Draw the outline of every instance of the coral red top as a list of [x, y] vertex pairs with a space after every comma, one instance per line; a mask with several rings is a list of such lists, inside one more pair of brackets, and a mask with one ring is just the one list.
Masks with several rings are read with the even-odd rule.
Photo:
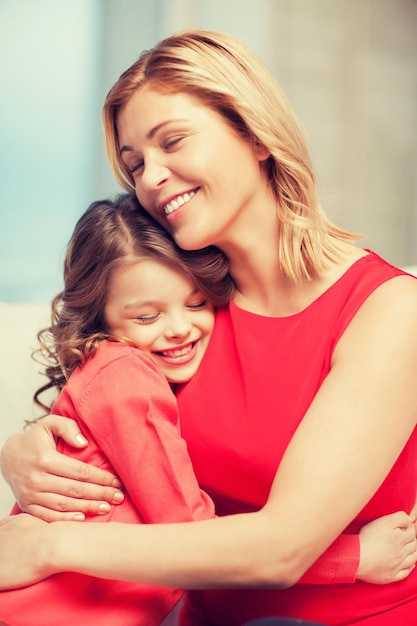
[[[109, 514], [90, 518], [91, 522], [159, 523], [198, 520], [214, 517], [213, 503], [197, 484], [184, 440], [180, 438], [176, 400], [165, 378], [151, 359], [139, 350], [120, 343], [106, 342], [101, 344], [95, 355], [74, 372], [52, 408], [52, 412], [76, 419], [89, 442], [85, 450], [76, 450], [59, 441], [58, 449], [63, 453], [117, 473], [125, 485], [125, 500], [121, 505], [113, 506]], [[0, 620], [11, 626], [92, 626], [158, 626], [182, 596], [183, 591], [128, 582], [105, 580], [77, 574], [69, 573], [57, 575], [27, 588], [0, 592]]]
[[[214, 499], [217, 514], [223, 515], [257, 510], [265, 503], [277, 468], [289, 442], [329, 370], [334, 347], [360, 306], [379, 285], [403, 273], [372, 253], [360, 259], [330, 288], [302, 312], [285, 318], [269, 318], [247, 312], [233, 304], [218, 313], [213, 337], [197, 375], [177, 393], [182, 429], [199, 483]], [[417, 626], [417, 567], [405, 581], [386, 585], [370, 585], [359, 581], [352, 584], [298, 584], [288, 590], [226, 590], [192, 591], [187, 594], [183, 623], [236, 626], [254, 618], [267, 615], [297, 617], [336, 625], [349, 624], [372, 626]], [[417, 489], [417, 431], [413, 432], [401, 455], [378, 491], [345, 532], [354, 534], [364, 524], [377, 517], [400, 510], [410, 511], [415, 501]]]

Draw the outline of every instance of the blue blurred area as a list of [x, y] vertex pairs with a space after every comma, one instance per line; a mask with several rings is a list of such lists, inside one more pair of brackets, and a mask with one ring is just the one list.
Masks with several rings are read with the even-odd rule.
[[0, 0], [0, 301], [48, 301], [60, 290], [64, 251], [76, 220], [92, 201], [112, 195], [120, 190], [106, 160], [101, 122], [103, 98], [118, 76], [146, 49], [171, 32], [191, 27], [221, 30], [242, 39], [260, 55], [278, 77], [307, 131], [326, 198], [325, 209], [335, 221], [357, 232], [370, 233], [369, 246], [399, 266], [417, 263], [416, 110], [417, 97], [416, 46], [417, 4], [415, 0], [337, 0], [181, 0]]
[[[142, 18], [135, 29], [139, 40], [132, 41], [129, 48], [121, 37], [117, 58], [106, 59], [103, 51], [104, 29], [109, 18], [108, 2], [97, 0], [0, 0], [0, 301], [49, 301], [61, 287], [62, 265], [66, 246], [76, 220], [92, 201], [116, 193], [119, 189], [107, 165], [102, 136], [101, 111], [104, 95], [118, 74], [135, 58], [143, 47], [155, 42], [155, 31], [147, 25], [154, 23], [159, 1], [139, 0]], [[113, 7], [127, 11], [132, 3], [122, 0], [118, 7], [112, 2]], [[106, 69], [112, 73], [111, 78], [106, 76]], [[146, 29], [147, 37], [141, 35]]]
[[75, 220], [93, 196], [93, 149], [99, 130], [97, 87], [98, 66], [97, 47], [99, 23], [97, 19], [98, 2], [79, 0], [58, 3], [53, 0], [13, 2], [0, 2], [0, 81], [2, 95], [0, 105], [0, 224], [0, 298], [4, 300], [49, 300], [61, 286], [63, 252]]

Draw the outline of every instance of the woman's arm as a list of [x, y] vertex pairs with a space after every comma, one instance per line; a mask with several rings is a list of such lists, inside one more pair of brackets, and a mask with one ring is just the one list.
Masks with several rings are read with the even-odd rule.
[[68, 457], [56, 451], [56, 440], [59, 436], [75, 448], [83, 448], [88, 444], [75, 421], [63, 417], [50, 415], [31, 427], [28, 431], [12, 435], [5, 443], [0, 458], [2, 474], [10, 486], [21, 509], [46, 521], [65, 520], [82, 520], [86, 514], [106, 514], [110, 508], [109, 503], [116, 504], [123, 500], [123, 495], [120, 491], [121, 484], [118, 478], [107, 471]]
[[[8, 478], [21, 509], [45, 521], [71, 520], [76, 521], [84, 520], [86, 514], [107, 514], [110, 508], [109, 503], [119, 505], [124, 497], [119, 490], [120, 482], [115, 476], [103, 470], [56, 452], [55, 437], [59, 436], [74, 448], [83, 448], [88, 445], [75, 420], [51, 414], [25, 433], [13, 435], [8, 440], [2, 452], [2, 471]], [[352, 583], [357, 579], [376, 584], [383, 584], [397, 581], [407, 576], [416, 557], [413, 541], [416, 535], [416, 524], [402, 511], [381, 518], [364, 526], [359, 535], [341, 535], [319, 558], [307, 571], [300, 581], [306, 584], [327, 584]], [[84, 500], [87, 495], [98, 500]], [[416, 520], [417, 504], [412, 518]], [[54, 504], [59, 510], [51, 509]], [[77, 493], [77, 499], [70, 494]], [[73, 511], [64, 512], [72, 507]]]
[[[402, 276], [386, 283], [377, 289], [360, 309], [337, 346], [331, 370], [296, 433], [280, 465], [266, 505], [258, 512], [186, 524], [133, 526], [110, 524], [93, 526], [58, 522], [39, 529], [39, 540], [33, 542], [36, 534], [32, 526], [20, 535], [13, 534], [9, 522], [5, 522], [6, 533], [0, 535], [2, 558], [0, 585], [12, 576], [6, 567], [7, 541], [20, 536], [19, 557], [15, 554], [10, 562], [28, 577], [28, 568], [36, 576], [69, 570], [109, 578], [116, 578], [184, 588], [287, 586], [296, 582], [366, 504], [384, 480], [415, 427], [417, 412], [415, 373], [417, 369], [417, 282]], [[47, 540], [47, 547], [39, 545], [40, 540]]]
[[[82, 396], [71, 394], [70, 407], [75, 403], [83, 432], [87, 432], [89, 441], [94, 439], [111, 463], [146, 523], [182, 522], [214, 517], [214, 506], [208, 495], [199, 488], [185, 442], [179, 434], [179, 418], [176, 400], [165, 379], [151, 359], [138, 350], [123, 346], [117, 359], [112, 358], [105, 367], [101, 365], [96, 375], [89, 381], [88, 388], [83, 378], [77, 382]], [[414, 539], [414, 527], [406, 514], [394, 514], [373, 522], [363, 529], [359, 535], [341, 535], [306, 573], [301, 582], [311, 584], [328, 584], [351, 583], [357, 578], [360, 555], [361, 559], [359, 574], [362, 580], [379, 583], [397, 580], [409, 551], [407, 540]], [[89, 459], [87, 450], [80, 455], [85, 460]], [[400, 526], [403, 532], [397, 532]]]
[[[3, 453], [3, 464], [14, 471], [12, 479], [21, 505], [27, 500], [27, 511], [46, 521], [68, 518], [78, 520], [77, 513], [54, 512], [46, 506], [56, 503], [62, 507], [71, 505], [70, 497], [54, 495], [48, 486], [52, 480], [52, 485], [65, 487], [65, 479], [53, 472], [43, 470], [43, 464], [47, 467], [55, 460], [56, 470], [61, 474], [68, 472], [68, 478], [79, 476], [87, 481], [93, 481], [96, 468], [56, 452], [54, 435], [64, 437], [71, 447], [85, 448], [86, 441], [74, 420], [57, 416], [50, 416], [26, 433], [10, 438]], [[359, 535], [341, 535], [319, 558], [303, 576], [301, 582], [308, 584], [352, 583], [356, 579], [379, 584], [396, 581], [408, 575], [410, 565], [415, 557], [411, 542], [415, 536], [415, 529], [405, 513], [396, 513], [382, 518], [365, 526]], [[82, 512], [96, 514], [98, 506], [102, 506], [100, 513], [105, 514], [109, 509], [107, 502], [89, 502], [81, 500], [79, 516], [84, 519]], [[114, 476], [99, 470], [95, 480], [109, 480], [118, 483]], [[36, 492], [30, 494], [29, 488], [18, 491], [19, 483], [24, 485], [31, 479], [33, 484], [32, 490], [36, 488]], [[107, 494], [97, 485], [103, 498], [107, 495], [111, 503], [111, 495], [118, 492], [110, 488]], [[102, 429], [102, 446], [106, 448], [106, 433], [110, 425], [106, 423], [106, 429]], [[80, 482], [79, 490], [92, 488], [88, 483]], [[107, 451], [109, 458], [117, 457], [113, 448]], [[104, 398], [102, 390], [100, 396], [102, 402]], [[45, 506], [39, 504], [39, 500], [45, 502]], [[50, 447], [51, 453], [44, 454]], [[72, 484], [72, 480], [67, 480], [68, 485]], [[397, 533], [400, 527], [403, 532]], [[140, 477], [140, 470], [136, 478]], [[96, 405], [95, 410], [100, 412]]]

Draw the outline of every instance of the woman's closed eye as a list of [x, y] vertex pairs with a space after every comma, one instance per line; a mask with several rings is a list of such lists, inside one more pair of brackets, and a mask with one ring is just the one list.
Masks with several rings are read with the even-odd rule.
[[142, 169], [144, 165], [144, 161], [142, 159], [135, 161], [132, 163], [127, 165], [128, 170], [131, 175], [137, 173]]
[[163, 141], [161, 145], [164, 150], [169, 151], [179, 147], [179, 145], [185, 137], [185, 135], [181, 134], [183, 135], [177, 135], [169, 138]]
[[[161, 141], [161, 147], [165, 152], [173, 151], [178, 148], [183, 139], [185, 139], [185, 134], [171, 136], [170, 137]], [[145, 162], [143, 158], [139, 158], [135, 159], [133, 157], [131, 161], [126, 163], [127, 170], [131, 176], [136, 175], [140, 173], [143, 169], [145, 165]]]

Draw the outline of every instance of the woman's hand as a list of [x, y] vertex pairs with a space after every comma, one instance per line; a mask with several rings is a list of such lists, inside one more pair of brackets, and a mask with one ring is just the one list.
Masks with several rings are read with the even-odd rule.
[[382, 517], [371, 522], [362, 528], [359, 533], [360, 545], [360, 563], [357, 574], [357, 578], [369, 583], [378, 584], [384, 584], [399, 581], [407, 577], [414, 568], [417, 560], [417, 549], [415, 517], [402, 512], [398, 512], [393, 514]]
[[55, 415], [51, 415], [41, 420], [27, 432], [14, 435], [8, 439], [1, 454], [1, 468], [4, 478], [8, 482], [21, 509], [45, 521], [72, 520], [82, 521], [86, 514], [105, 514], [110, 510], [110, 503], [117, 504], [124, 500], [120, 489], [120, 481], [113, 475], [103, 470], [66, 456], [56, 451], [55, 437], [60, 437], [70, 445], [77, 448], [85, 447], [87, 443], [75, 421]]
[[410, 511], [410, 515], [414, 520], [414, 524], [416, 527], [416, 535], [417, 533], [417, 502], [416, 502], [411, 512]]
[[40, 581], [53, 573], [46, 564], [50, 560], [49, 549], [49, 542], [45, 532], [49, 527], [46, 523], [30, 515], [22, 514], [5, 518], [0, 521], [0, 590], [22, 587]]

